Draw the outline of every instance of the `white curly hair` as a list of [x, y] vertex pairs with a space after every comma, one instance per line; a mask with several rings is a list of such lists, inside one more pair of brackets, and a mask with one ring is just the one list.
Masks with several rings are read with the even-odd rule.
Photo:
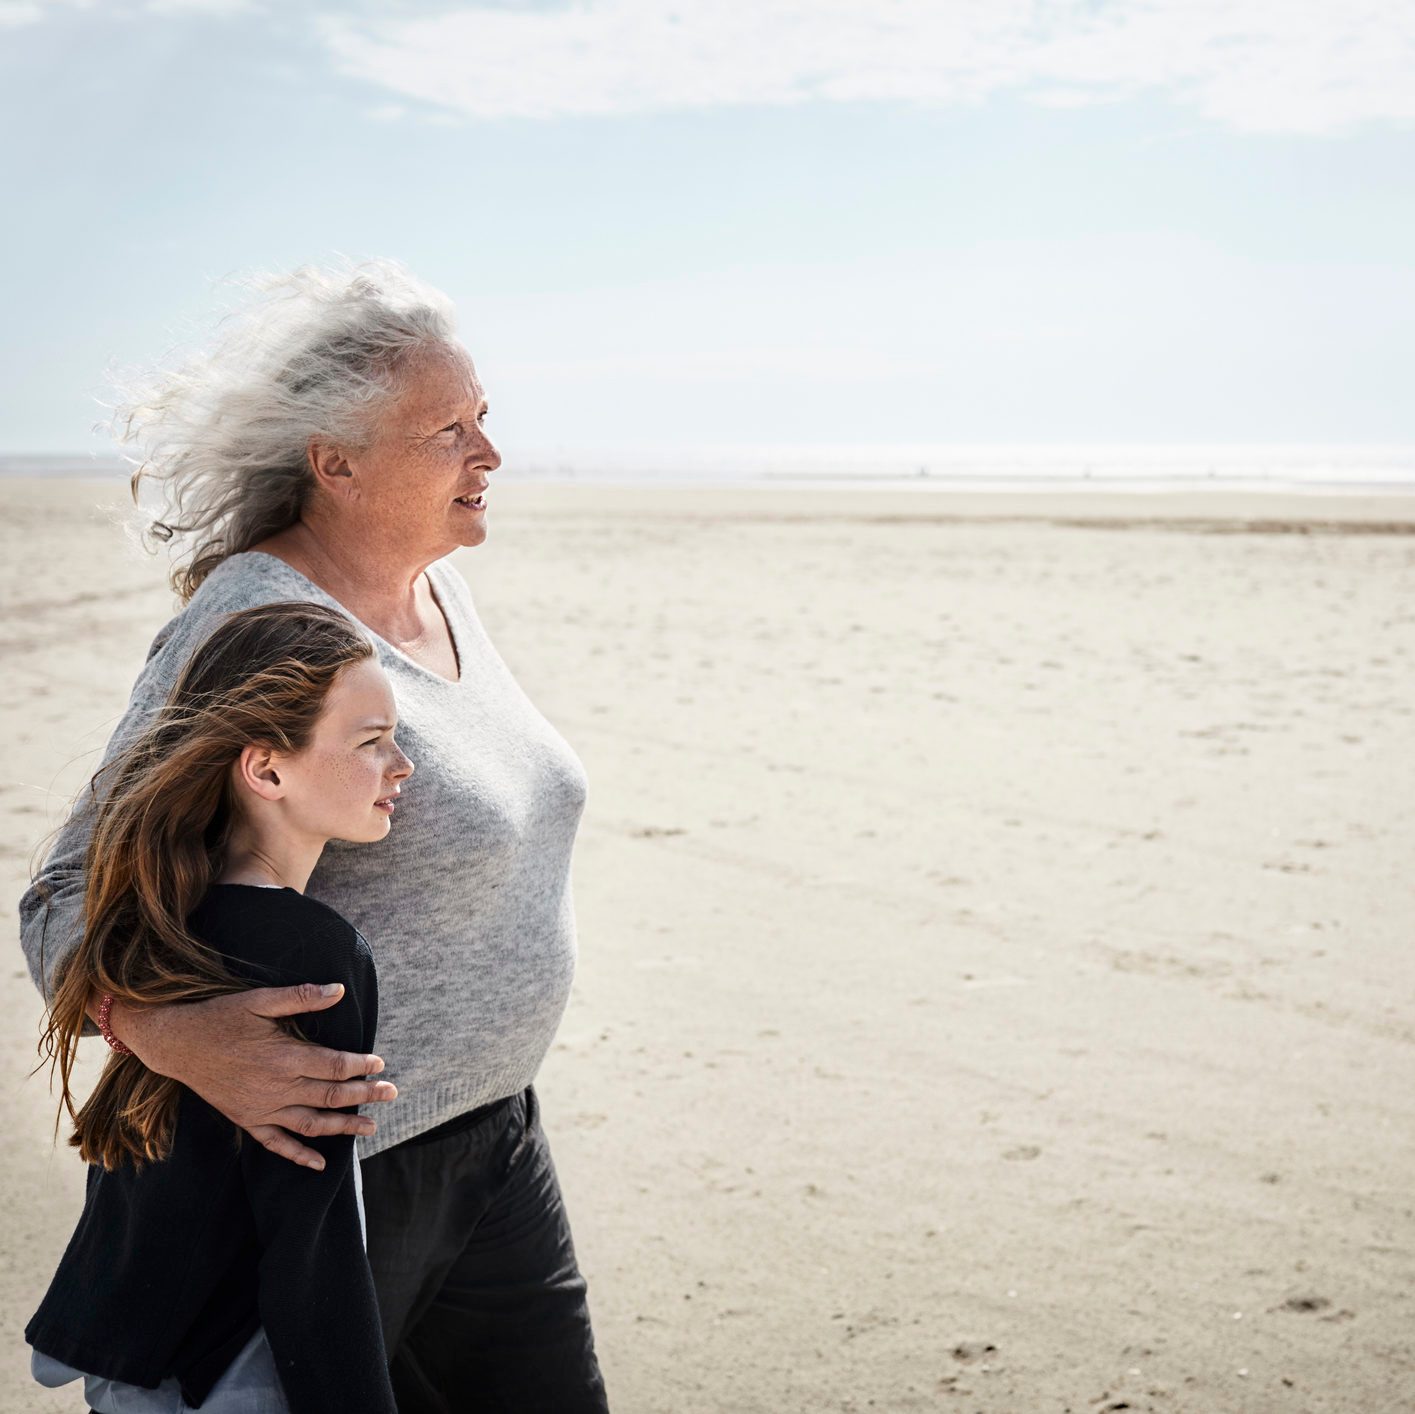
[[[313, 437], [357, 449], [369, 445], [387, 408], [401, 392], [400, 375], [411, 355], [439, 347], [457, 347], [452, 302], [391, 259], [341, 260], [336, 264], [236, 276], [229, 282], [255, 295], [220, 319], [207, 344], [174, 366], [108, 376], [120, 394], [107, 426], [120, 444], [137, 448], [129, 487], [137, 510], [124, 513], [124, 530], [151, 552], [158, 542], [173, 544], [171, 586], [185, 604], [217, 564], [296, 521], [313, 485], [307, 450]], [[138, 485], [146, 477], [164, 492], [160, 511], [142, 507]]]

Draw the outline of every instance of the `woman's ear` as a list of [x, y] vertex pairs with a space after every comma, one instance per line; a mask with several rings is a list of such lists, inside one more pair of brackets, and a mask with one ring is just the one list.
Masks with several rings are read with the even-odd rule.
[[335, 444], [312, 436], [307, 445], [307, 464], [317, 487], [340, 494], [346, 489], [345, 483], [352, 478], [352, 471], [344, 451]]

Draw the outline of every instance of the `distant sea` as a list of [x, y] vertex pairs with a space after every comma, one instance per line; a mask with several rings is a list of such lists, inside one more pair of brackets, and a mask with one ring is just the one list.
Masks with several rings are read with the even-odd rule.
[[[595, 449], [502, 446], [504, 475], [541, 483], [612, 485], [819, 487], [923, 491], [1121, 491], [1232, 490], [1248, 492], [1415, 492], [1415, 446], [1141, 445], [1074, 446], [938, 444], [824, 447], [810, 446]], [[118, 458], [79, 454], [0, 454], [0, 476], [127, 478], [131, 469]]]

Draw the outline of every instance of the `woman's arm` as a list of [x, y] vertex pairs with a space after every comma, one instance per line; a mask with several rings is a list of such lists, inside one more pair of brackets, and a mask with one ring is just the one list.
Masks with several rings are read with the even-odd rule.
[[[177, 1078], [276, 1156], [318, 1170], [326, 1164], [321, 1148], [300, 1142], [314, 1137], [373, 1133], [376, 1122], [346, 1107], [397, 1098], [393, 1083], [364, 1078], [385, 1068], [378, 1055], [333, 1049], [288, 1035], [274, 1019], [313, 1013], [339, 1004], [341, 987], [324, 996], [318, 983], [305, 983], [287, 987], [257, 988], [200, 1002], [143, 1007], [115, 1001], [110, 1012], [110, 1028], [153, 1072]], [[89, 1016], [96, 1016], [97, 1006], [90, 1002]]]
[[[83, 935], [84, 867], [93, 821], [92, 782], [86, 780], [38, 875], [20, 898], [21, 945], [33, 980], [47, 1006], [54, 993], [56, 972]], [[100, 767], [106, 766], [137, 739], [160, 704], [165, 701], [183, 662], [219, 616], [197, 614], [187, 622], [188, 614], [175, 615], [153, 638], [144, 667], [135, 681], [127, 708], [105, 747]], [[91, 1020], [82, 1035], [99, 1035], [97, 1026]]]
[[[321, 997], [321, 977], [296, 986], [263, 989], [192, 1003], [140, 1008], [115, 1001], [110, 1017], [110, 1029], [155, 1072], [180, 1080], [273, 1153], [297, 1163], [322, 1168], [323, 1156], [300, 1141], [307, 1136], [362, 1133], [371, 1122], [338, 1107], [393, 1099], [397, 1092], [390, 1083], [357, 1079], [384, 1068], [380, 1058], [312, 1045], [280, 1030], [274, 1019], [334, 1005], [338, 996]], [[83, 937], [84, 868], [95, 804], [86, 782], [39, 873], [20, 900], [21, 941], [31, 975], [47, 1006], [53, 994], [57, 970]], [[152, 714], [165, 701], [184, 661], [222, 617], [222, 612], [199, 613], [191, 606], [160, 630], [102, 758], [104, 765], [136, 740]], [[83, 1035], [98, 1036], [96, 997], [90, 1003]]]

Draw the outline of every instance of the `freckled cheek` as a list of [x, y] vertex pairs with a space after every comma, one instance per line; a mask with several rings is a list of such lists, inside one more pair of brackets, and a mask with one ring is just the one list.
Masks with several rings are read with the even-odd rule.
[[329, 794], [339, 798], [355, 798], [369, 794], [375, 787], [380, 775], [377, 759], [372, 750], [366, 753], [331, 753], [319, 760], [317, 772], [318, 781]]
[[443, 494], [446, 484], [457, 476], [458, 461], [443, 450], [424, 453], [413, 453], [385, 466], [386, 475], [379, 481], [376, 512], [387, 522], [416, 522], [429, 506], [442, 504], [447, 498]]

